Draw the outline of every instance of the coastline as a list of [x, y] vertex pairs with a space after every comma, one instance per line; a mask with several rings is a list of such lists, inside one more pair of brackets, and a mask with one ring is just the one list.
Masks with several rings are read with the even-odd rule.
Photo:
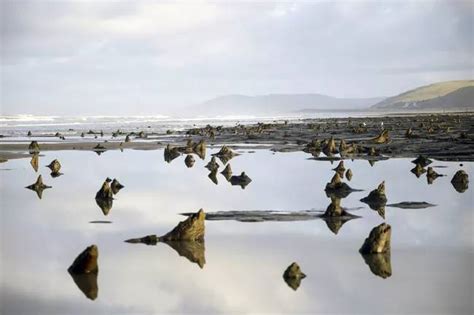
[[[357, 154], [348, 157], [355, 159], [372, 159], [406, 157], [415, 157], [421, 154], [436, 159], [450, 161], [474, 161], [474, 113], [470, 112], [456, 113], [396, 114], [388, 114], [383, 116], [333, 118], [303, 118], [293, 122], [278, 122], [220, 127], [216, 126], [200, 127], [160, 134], [154, 133], [147, 134], [147, 126], [142, 127], [143, 136], [137, 137], [136, 129], [133, 133], [125, 131], [119, 135], [106, 134], [96, 139], [88, 135], [85, 139], [51, 141], [45, 142], [38, 141], [42, 151], [71, 150], [81, 150], [98, 151], [94, 149], [99, 143], [104, 149], [99, 151], [114, 150], [153, 150], [162, 149], [168, 145], [175, 146], [184, 146], [189, 139], [196, 142], [202, 139], [206, 141], [208, 147], [226, 145], [234, 149], [268, 149], [278, 152], [288, 152], [301, 151], [312, 141], [316, 139], [321, 141], [333, 137], [337, 141], [343, 139], [348, 143], [353, 143], [365, 148], [373, 148], [381, 153], [379, 157]], [[29, 143], [42, 137], [31, 136], [25, 140], [12, 142], [0, 140], [0, 161], [4, 162], [10, 159], [30, 157], [28, 150]], [[387, 143], [379, 144], [373, 143], [372, 139], [380, 134], [383, 128], [388, 130], [390, 139]], [[133, 134], [131, 142], [124, 142], [126, 134]], [[408, 129], [412, 129], [413, 135], [407, 138], [406, 134]], [[313, 158], [326, 159], [322, 154]], [[336, 157], [329, 159], [341, 159]]]

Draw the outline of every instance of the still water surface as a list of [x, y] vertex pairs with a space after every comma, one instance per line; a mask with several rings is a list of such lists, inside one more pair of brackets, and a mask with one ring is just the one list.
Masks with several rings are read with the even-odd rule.
[[[128, 150], [124, 152], [110, 151], [98, 156], [92, 152], [59, 151], [42, 153], [38, 174], [34, 172], [27, 159], [9, 161], [0, 165], [1, 247], [1, 314], [73, 314], [240, 313], [249, 314], [262, 313], [283, 314], [306, 313], [473, 313], [472, 299], [474, 282], [473, 199], [472, 187], [463, 193], [457, 192], [449, 181], [459, 168], [473, 176], [473, 163], [450, 163], [435, 161], [436, 171], [447, 175], [428, 185], [424, 175], [417, 179], [409, 170], [414, 166], [406, 158], [378, 162], [372, 167], [365, 161], [345, 161], [346, 168], [351, 168], [354, 174], [350, 186], [366, 190], [353, 193], [341, 201], [342, 207], [362, 209], [352, 211], [363, 218], [349, 221], [334, 235], [323, 220], [246, 223], [234, 221], [207, 221], [203, 268], [183, 257], [165, 243], [152, 246], [124, 243], [126, 239], [153, 234], [163, 235], [185, 218], [179, 214], [203, 209], [207, 212], [231, 210], [325, 210], [331, 200], [324, 194], [324, 187], [334, 173], [330, 162], [309, 160], [305, 153], [275, 153], [261, 149], [253, 153], [246, 152], [230, 161], [234, 173], [246, 172], [253, 180], [245, 189], [231, 185], [218, 173], [218, 186], [208, 178], [207, 161], [198, 160], [192, 169], [185, 167], [183, 155], [169, 164], [163, 160], [163, 150], [147, 151]], [[438, 206], [425, 209], [386, 208], [386, 222], [392, 226], [391, 275], [385, 279], [373, 274], [358, 250], [373, 227], [385, 221], [359, 200], [382, 181], [386, 181], [388, 203], [407, 201], [426, 201]], [[88, 299], [66, 270], [79, 253], [92, 243], [99, 247], [98, 293], [95, 300]], [[117, 195], [110, 213], [105, 217], [93, 198], [106, 177], [117, 178], [125, 187]], [[295, 292], [282, 279], [283, 272], [292, 261], [297, 261], [307, 276]], [[41, 201], [34, 192], [24, 188], [35, 181], [41, 173], [45, 183], [54, 187], [44, 191]], [[52, 178], [45, 166], [55, 158], [61, 160], [63, 176]], [[113, 223], [89, 223], [105, 220]]]

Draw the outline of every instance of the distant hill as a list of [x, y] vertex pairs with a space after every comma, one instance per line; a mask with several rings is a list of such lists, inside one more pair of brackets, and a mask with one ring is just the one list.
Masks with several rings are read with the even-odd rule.
[[229, 115], [283, 114], [288, 113], [316, 111], [323, 111], [360, 110], [367, 109], [372, 105], [382, 100], [384, 98], [337, 98], [320, 94], [271, 94], [267, 95], [252, 96], [240, 95], [228, 95], [215, 98], [205, 102], [193, 108], [198, 114]]
[[371, 109], [375, 110], [396, 111], [425, 110], [457, 110], [474, 109], [474, 80], [461, 80], [459, 81], [452, 81], [442, 82], [420, 87], [398, 95], [393, 97], [390, 97], [372, 106]]

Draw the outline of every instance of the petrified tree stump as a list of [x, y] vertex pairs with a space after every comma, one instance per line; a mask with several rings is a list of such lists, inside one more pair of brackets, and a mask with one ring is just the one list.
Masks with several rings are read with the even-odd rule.
[[182, 221], [172, 230], [158, 239], [161, 241], [203, 241], [205, 233], [205, 214], [202, 208], [197, 213], [190, 215], [186, 220]]
[[216, 170], [220, 167], [219, 165], [216, 161], [216, 158], [213, 156], [210, 161], [205, 167], [211, 171], [211, 172], [215, 170], [218, 171]]
[[217, 173], [217, 169], [213, 169], [208, 175], [208, 177], [214, 184], [218, 185]]
[[333, 169], [341, 178], [344, 178], [345, 169], [344, 165], [344, 161], [340, 161], [337, 167]]
[[228, 182], [232, 176], [232, 169], [230, 164], [227, 164], [227, 165], [221, 173], [226, 179]]
[[49, 167], [51, 171], [53, 173], [59, 173], [60, 169], [61, 169], [61, 165], [59, 161], [56, 159], [54, 159], [48, 166], [47, 164], [48, 169]]
[[347, 170], [345, 175], [348, 181], [352, 181], [351, 180], [353, 176], [353, 174], [351, 170], [351, 169], [349, 169]]
[[357, 190], [351, 188], [350, 186], [343, 182], [342, 181], [340, 175], [336, 172], [334, 176], [332, 177], [331, 182], [327, 183], [325, 189], [326, 194], [330, 197], [345, 198], [352, 192]]
[[111, 188], [109, 183], [110, 181], [110, 179], [106, 179], [103, 184], [101, 188], [96, 194], [95, 198], [98, 199], [113, 199], [113, 192]]
[[176, 147], [172, 147], [168, 144], [166, 148], [164, 150], [164, 157], [165, 161], [169, 163], [173, 160], [180, 156], [181, 153], [180, 153], [178, 148]]
[[39, 164], [39, 155], [38, 153], [34, 153], [31, 159], [30, 163], [31, 165], [35, 171], [36, 172], [38, 172]]
[[368, 196], [361, 199], [360, 201], [361, 201], [368, 204], [375, 204], [379, 205], [381, 204], [385, 205], [387, 201], [387, 199], [385, 193], [385, 181], [383, 181], [377, 188], [377, 189], [371, 191]]
[[386, 253], [372, 254], [361, 254], [361, 255], [373, 274], [382, 278], [385, 279], [392, 275], [391, 260], [391, 254], [389, 249]]
[[195, 165], [195, 160], [193, 156], [190, 154], [189, 153], [186, 157], [184, 162], [187, 167], [189, 168], [193, 167], [194, 163]]
[[376, 137], [371, 140], [375, 143], [381, 144], [385, 143], [389, 141], [389, 135], [388, 130], [385, 129]]
[[205, 159], [206, 153], [206, 144], [204, 140], [200, 140], [194, 147], [193, 149], [196, 154], [202, 159]]
[[246, 189], [244, 188], [252, 181], [250, 177], [247, 176], [245, 172], [242, 172], [241, 175], [237, 176], [235, 175], [230, 177], [229, 182], [230, 180], [231, 185], [237, 185], [241, 186], [242, 189]]
[[455, 174], [452, 179], [451, 182], [456, 191], [460, 193], [462, 193], [468, 189], [469, 178], [467, 173], [463, 170], [458, 170]]
[[118, 180], [114, 178], [110, 185], [111, 190], [114, 195], [118, 193], [120, 190], [124, 188], [124, 187]]
[[327, 156], [330, 157], [337, 153], [338, 153], [335, 141], [333, 137], [332, 137], [324, 143], [322, 149], [323, 153]]
[[44, 189], [47, 189], [52, 187], [44, 184], [42, 179], [42, 175], [39, 175], [36, 182], [26, 187], [27, 188], [36, 192], [40, 200], [41, 198], [42, 200], [42, 193]]
[[28, 146], [29, 152], [30, 154], [39, 153], [40, 151], [40, 147], [37, 141], [32, 141], [29, 146], [29, 148]]
[[391, 226], [385, 223], [380, 224], [380, 225], [373, 228], [369, 235], [365, 240], [362, 246], [359, 251], [362, 254], [369, 254], [384, 253], [390, 251], [391, 231]]
[[290, 287], [294, 290], [297, 290], [300, 285], [302, 279], [306, 277], [306, 276], [301, 270], [299, 266], [296, 262], [294, 262], [289, 266], [287, 268], [283, 274], [283, 278], [289, 287]]
[[94, 300], [98, 297], [98, 286], [97, 282], [98, 270], [98, 249], [96, 245], [91, 245], [84, 250], [74, 261], [68, 269], [69, 273], [80, 290], [85, 294], [88, 299]]
[[425, 167], [432, 163], [432, 160], [431, 160], [425, 156], [421, 155], [419, 155], [415, 160], [411, 161], [412, 163], [422, 165], [420, 166]]

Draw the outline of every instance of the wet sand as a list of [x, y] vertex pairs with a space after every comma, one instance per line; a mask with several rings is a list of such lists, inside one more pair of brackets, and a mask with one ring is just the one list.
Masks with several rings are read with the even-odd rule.
[[[109, 134], [96, 138], [85, 138], [80, 141], [62, 140], [55, 142], [39, 143], [42, 151], [63, 150], [92, 150], [99, 144], [107, 150], [131, 149], [138, 150], [154, 150], [163, 148], [168, 144], [175, 146], [184, 146], [187, 140], [191, 139], [196, 142], [203, 138], [210, 147], [227, 144], [234, 149], [255, 149], [264, 148], [280, 152], [292, 152], [304, 150], [307, 144], [316, 139], [322, 141], [333, 136], [339, 146], [339, 140], [343, 139], [349, 144], [356, 144], [363, 149], [361, 153], [348, 156], [353, 159], [375, 159], [397, 157], [415, 157], [421, 154], [435, 159], [449, 161], [474, 161], [474, 112], [462, 113], [406, 115], [398, 114], [393, 116], [319, 119], [304, 119], [294, 122], [281, 122], [252, 125], [240, 125], [233, 127], [210, 126], [203, 128], [196, 128], [162, 135], [152, 134], [147, 135], [144, 127], [145, 137], [139, 138], [135, 135], [130, 136], [131, 142], [124, 142], [127, 131], [114, 138]], [[0, 144], [0, 162], [10, 159], [27, 157], [29, 141], [12, 143], [4, 142]], [[375, 143], [371, 140], [378, 136], [383, 129], [388, 130], [389, 142], [381, 144]], [[373, 147], [377, 152], [377, 156], [369, 156], [365, 153]], [[328, 159], [323, 155], [314, 155], [316, 159]], [[408, 128], [412, 131], [410, 137], [406, 135]], [[35, 135], [28, 139], [35, 140]], [[339, 159], [335, 156], [330, 159]]]

